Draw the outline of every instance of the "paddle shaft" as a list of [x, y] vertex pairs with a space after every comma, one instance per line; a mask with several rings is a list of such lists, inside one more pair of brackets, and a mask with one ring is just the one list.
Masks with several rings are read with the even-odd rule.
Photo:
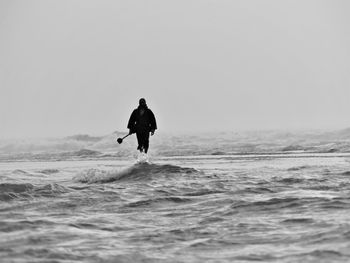
[[128, 134], [122, 138], [122, 140], [129, 136], [130, 135], [132, 134]]

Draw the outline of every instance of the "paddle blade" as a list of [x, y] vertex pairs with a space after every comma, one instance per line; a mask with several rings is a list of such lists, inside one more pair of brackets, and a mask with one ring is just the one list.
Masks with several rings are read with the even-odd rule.
[[123, 139], [122, 138], [118, 138], [117, 141], [120, 145], [123, 141]]

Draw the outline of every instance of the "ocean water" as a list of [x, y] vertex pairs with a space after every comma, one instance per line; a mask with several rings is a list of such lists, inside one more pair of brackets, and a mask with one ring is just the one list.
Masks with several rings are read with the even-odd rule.
[[277, 154], [192, 155], [186, 156], [151, 157], [148, 163], [137, 163], [135, 158], [86, 159], [58, 161], [0, 161], [0, 262], [257, 262], [350, 262], [350, 153], [305, 153]]

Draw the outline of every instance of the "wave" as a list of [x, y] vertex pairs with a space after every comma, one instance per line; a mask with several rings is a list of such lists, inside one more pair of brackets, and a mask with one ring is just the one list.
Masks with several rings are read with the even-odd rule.
[[239, 201], [231, 204], [231, 209], [225, 213], [228, 215], [234, 214], [241, 210], [251, 211], [258, 212], [267, 212], [265, 211], [274, 212], [281, 212], [281, 209], [295, 209], [299, 207], [316, 207], [320, 209], [330, 210], [349, 209], [350, 205], [350, 200], [347, 198], [336, 198], [314, 197], [301, 198], [291, 197], [284, 198], [272, 198], [267, 200], [261, 201]]
[[0, 192], [4, 193], [8, 192], [19, 193], [25, 192], [34, 188], [34, 187], [32, 184], [28, 183], [18, 183], [20, 184], [12, 183], [1, 183], [0, 186]]
[[329, 205], [334, 204], [334, 201], [326, 198], [318, 197], [301, 198], [291, 197], [284, 198], [272, 198], [267, 200], [261, 201], [255, 201], [251, 202], [247, 201], [240, 201], [235, 203], [231, 205], [232, 210], [227, 213], [231, 213], [238, 209], [245, 209], [255, 211], [280, 211], [280, 209], [285, 209], [298, 207], [315, 204], [321, 206], [325, 206]]
[[[343, 253], [335, 250], [327, 249], [316, 249], [312, 250], [312, 246], [311, 248], [305, 250], [308, 252], [297, 253], [295, 254], [278, 257], [275, 259], [278, 259], [277, 262], [348, 262], [349, 257], [347, 253]], [[336, 238], [332, 237], [331, 236], [332, 240], [334, 238], [336, 241]]]
[[40, 173], [48, 175], [57, 173], [60, 171], [57, 169], [46, 169], [38, 171]]
[[54, 184], [48, 184], [34, 188], [34, 196], [36, 197], [43, 196], [47, 197], [56, 196], [56, 195], [66, 193], [70, 191], [65, 187], [56, 183], [52, 183]]
[[280, 150], [283, 152], [288, 152], [303, 151], [309, 150], [311, 148], [304, 147], [300, 145], [291, 145], [284, 147]]
[[138, 201], [129, 203], [124, 206], [126, 208], [133, 208], [149, 206], [156, 204], [173, 203], [186, 203], [191, 201], [192, 200], [188, 198], [174, 197], [165, 197], [163, 198], [155, 198], [151, 199], [143, 200]]
[[26, 177], [46, 177], [48, 175], [59, 172], [58, 170], [54, 169], [48, 169], [40, 170], [36, 172], [29, 172], [24, 170], [18, 169], [12, 171], [12, 174], [19, 176]]
[[40, 186], [35, 186], [29, 183], [0, 183], [0, 201], [10, 201], [14, 199], [27, 199], [43, 197], [53, 197], [58, 195], [69, 191], [68, 189], [56, 183], [52, 184], [48, 184]]
[[291, 198], [273, 198], [263, 201], [258, 201], [252, 202], [242, 201], [232, 205], [232, 208], [248, 208], [268, 210], [273, 209], [289, 208], [301, 205], [302, 201], [298, 198], [293, 198], [289, 197]]
[[226, 152], [220, 151], [216, 151], [214, 152], [213, 152], [210, 154], [215, 156], [216, 155], [227, 155], [230, 153]]
[[20, 184], [12, 183], [1, 183], [0, 186], [0, 201], [10, 201], [14, 199], [23, 198], [30, 198], [33, 191], [34, 187], [32, 184], [26, 183], [18, 183]]
[[27, 231], [34, 230], [40, 228], [41, 230], [44, 226], [48, 227], [52, 227], [55, 223], [51, 221], [38, 219], [39, 220], [11, 220], [5, 221], [7, 220], [2, 220], [0, 227], [0, 232], [8, 232], [6, 233], [17, 231]]
[[75, 156], [96, 156], [101, 154], [100, 152], [92, 150], [86, 149], [82, 149], [78, 151], [71, 153]]
[[195, 169], [166, 164], [162, 165], [150, 163], [138, 163], [130, 167], [120, 170], [110, 170], [94, 169], [96, 168], [86, 170], [79, 173], [73, 178], [73, 181], [84, 183], [107, 183], [116, 181], [127, 180], [132, 180], [136, 181], [141, 180], [150, 179], [154, 176], [162, 175], [185, 174], [190, 174], [199, 172]]
[[250, 193], [255, 194], [275, 193], [277, 191], [266, 187], [246, 187], [248, 188], [242, 189], [243, 190], [237, 192], [244, 194]]
[[289, 171], [298, 171], [310, 168], [312, 166], [306, 165], [302, 165], [304, 166], [300, 166], [292, 167], [286, 170]]
[[286, 177], [288, 178], [283, 178], [279, 180], [277, 180], [277, 182], [285, 184], [299, 184], [305, 181], [306, 180], [302, 178]]
[[190, 196], [195, 197], [208, 195], [215, 194], [223, 193], [223, 191], [216, 190], [202, 189], [204, 190], [195, 191], [187, 193], [182, 194], [185, 196]]
[[291, 219], [286, 219], [282, 221], [282, 223], [291, 224], [299, 224], [314, 223], [315, 221], [311, 218], [289, 218]]
[[29, 173], [25, 171], [20, 169], [15, 169], [17, 170], [13, 170], [12, 173], [15, 174], [28, 175]]
[[309, 190], [324, 191], [335, 191], [339, 189], [339, 188], [333, 185], [313, 185], [311, 186], [301, 187], [301, 189]]
[[350, 207], [350, 202], [349, 198], [344, 198], [336, 197], [320, 204], [320, 208], [321, 207], [324, 209], [349, 209]]

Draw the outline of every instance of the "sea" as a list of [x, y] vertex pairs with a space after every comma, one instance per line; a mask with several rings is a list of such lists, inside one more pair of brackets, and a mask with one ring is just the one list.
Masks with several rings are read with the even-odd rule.
[[278, 132], [274, 131], [258, 132], [191, 134], [155, 134], [151, 139], [150, 151], [147, 156], [136, 153], [136, 138], [128, 138], [119, 145], [116, 140], [122, 133], [116, 132], [103, 136], [76, 135], [62, 138], [0, 140], [0, 262], [350, 262], [350, 129], [338, 131]]

